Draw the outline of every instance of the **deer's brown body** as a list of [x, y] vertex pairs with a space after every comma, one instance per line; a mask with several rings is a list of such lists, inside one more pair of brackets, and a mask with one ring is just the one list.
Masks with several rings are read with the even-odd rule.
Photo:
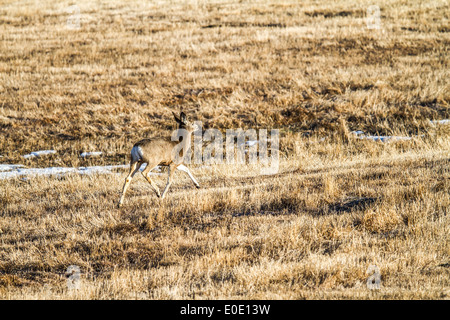
[[[142, 174], [151, 185], [155, 191], [158, 197], [164, 198], [172, 182], [172, 178], [176, 168], [187, 173], [198, 189], [200, 186], [189, 170], [183, 163], [184, 154], [180, 155], [174, 150], [188, 150], [190, 147], [192, 133], [195, 129], [194, 125], [186, 119], [186, 115], [182, 112], [179, 119], [174, 115], [175, 119], [179, 125], [179, 130], [185, 130], [186, 134], [181, 142], [173, 141], [169, 138], [143, 139], [136, 143], [133, 147], [131, 151], [130, 171], [125, 181], [123, 188], [122, 195], [119, 202], [119, 208], [123, 203], [124, 197], [134, 175], [138, 171], [142, 164], [146, 163], [147, 165]], [[161, 195], [158, 187], [150, 177], [149, 172], [158, 166], [168, 166], [168, 180], [162, 195]]]
[[134, 159], [134, 162], [141, 161], [148, 164], [158, 162], [157, 166], [158, 165], [162, 165], [167, 166], [176, 160], [172, 158], [172, 149], [180, 142], [172, 141], [169, 139], [158, 138], [156, 139], [145, 139], [141, 140], [134, 145], [131, 152], [132, 162]]

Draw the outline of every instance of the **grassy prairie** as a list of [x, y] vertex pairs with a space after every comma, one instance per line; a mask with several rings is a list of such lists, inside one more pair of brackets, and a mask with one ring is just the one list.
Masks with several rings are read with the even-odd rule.
[[[429, 120], [450, 119], [449, 8], [448, 1], [379, 1], [380, 29], [367, 28], [367, 9], [373, 1], [175, 1], [41, 1], [0, 1], [0, 163], [21, 164], [30, 167], [114, 165], [128, 163], [131, 145], [141, 138], [170, 134], [175, 127], [171, 111], [183, 110], [193, 119], [203, 121], [203, 129], [280, 129], [280, 171], [274, 175], [261, 175], [258, 166], [190, 165], [202, 188], [198, 191], [184, 173], [178, 173], [165, 201], [159, 200], [140, 174], [133, 180], [122, 209], [116, 207], [127, 170], [105, 175], [17, 178], [0, 180], [0, 299], [450, 299], [450, 196], [450, 126], [432, 124]], [[349, 132], [360, 129], [369, 135], [409, 136], [413, 140], [384, 142], [357, 139]], [[371, 291], [366, 284], [369, 266], [377, 265], [381, 276], [381, 289]], [[70, 265], [79, 266], [81, 273], [79, 289], [67, 287], [65, 272]], [[58, 153], [44, 157], [24, 159], [22, 155], [50, 148]], [[103, 151], [102, 157], [81, 158], [81, 151]], [[156, 182], [163, 187], [166, 176], [157, 176]], [[74, 15], [73, 4], [79, 6], [80, 16]]]

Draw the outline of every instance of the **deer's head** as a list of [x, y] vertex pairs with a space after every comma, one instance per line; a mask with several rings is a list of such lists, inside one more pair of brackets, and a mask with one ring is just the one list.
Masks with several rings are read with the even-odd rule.
[[183, 129], [191, 133], [197, 130], [198, 129], [197, 125], [193, 123], [194, 122], [188, 120], [186, 115], [184, 112], [180, 112], [180, 117], [177, 117], [175, 113], [173, 113], [175, 120], [178, 124], [179, 125], [179, 129]]

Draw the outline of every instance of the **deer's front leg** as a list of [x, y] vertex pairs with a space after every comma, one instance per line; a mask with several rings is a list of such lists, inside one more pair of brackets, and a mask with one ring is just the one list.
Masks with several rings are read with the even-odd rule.
[[188, 175], [193, 182], [196, 187], [196, 188], [200, 188], [200, 186], [199, 184], [188, 168], [182, 164], [178, 166], [177, 169], [183, 171], [188, 174]]

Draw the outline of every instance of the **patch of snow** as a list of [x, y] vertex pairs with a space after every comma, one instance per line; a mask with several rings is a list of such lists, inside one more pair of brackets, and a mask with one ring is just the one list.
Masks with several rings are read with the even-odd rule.
[[80, 154], [80, 157], [84, 157], [82, 158], [89, 157], [94, 157], [102, 155], [102, 152], [84, 152]]
[[400, 140], [412, 140], [412, 137], [393, 136], [365, 136], [365, 139], [369, 139], [374, 141], [378, 141], [387, 142], [391, 140], [397, 141]]
[[[26, 168], [22, 165], [0, 164], [0, 179], [6, 179], [18, 177], [31, 176], [50, 176], [55, 175], [60, 176], [65, 174], [72, 173], [83, 175], [96, 174], [112, 174], [114, 169], [129, 169], [129, 165], [110, 165], [106, 166], [74, 167], [59, 167], [37, 168]], [[162, 173], [151, 172], [152, 175], [161, 175]], [[161, 167], [159, 166], [154, 170], [160, 172]], [[140, 169], [140, 171], [144, 171], [145, 165], [143, 165]]]
[[76, 172], [80, 174], [85, 174], [102, 173], [107, 173], [105, 174], [112, 173], [112, 171], [110, 170], [121, 168], [129, 168], [129, 166], [127, 165], [111, 165], [107, 166], [97, 166], [83, 167], [79, 167], [77, 171]]
[[10, 171], [15, 169], [18, 168], [23, 167], [23, 165], [17, 164], [19, 165], [9, 164], [0, 164], [0, 172], [6, 171]]
[[4, 172], [0, 172], [0, 179], [5, 179], [22, 176], [37, 175], [53, 175], [71, 172], [75, 172], [76, 168], [54, 167], [50, 168], [15, 168], [15, 170]]
[[351, 133], [357, 136], [357, 138], [362, 139], [366, 139], [376, 141], [387, 142], [393, 140], [391, 141], [406, 140], [412, 140], [412, 137], [394, 136], [377, 136], [365, 135], [364, 132], [359, 130], [360, 131], [352, 131]]
[[438, 124], [442, 125], [444, 124], [448, 124], [450, 123], [450, 119], [444, 119], [440, 120], [431, 120], [429, 121], [433, 124]]
[[54, 154], [57, 152], [54, 150], [42, 150], [38, 151], [32, 152], [29, 154], [23, 155], [23, 156], [25, 159], [37, 157], [40, 157], [44, 155]]

